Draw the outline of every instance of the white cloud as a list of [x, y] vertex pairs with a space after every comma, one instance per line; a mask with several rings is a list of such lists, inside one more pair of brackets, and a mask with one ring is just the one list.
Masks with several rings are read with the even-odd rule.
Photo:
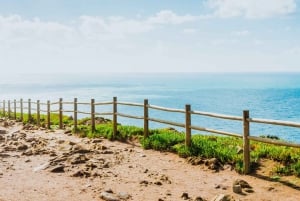
[[162, 10], [154, 16], [149, 18], [148, 19], [148, 23], [153, 24], [181, 24], [187, 22], [189, 22], [197, 20], [197, 18], [196, 16], [188, 15], [190, 14], [182, 15], [183, 16], [178, 15], [172, 11], [170, 10]]
[[214, 10], [214, 15], [218, 17], [225, 18], [235, 17], [256, 18], [265, 18], [290, 14], [296, 11], [296, 5], [295, 0], [208, 0], [207, 5]]

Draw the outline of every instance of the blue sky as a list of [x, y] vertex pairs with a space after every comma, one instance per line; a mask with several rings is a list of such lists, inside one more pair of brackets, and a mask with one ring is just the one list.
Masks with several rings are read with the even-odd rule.
[[0, 0], [0, 67], [7, 72], [35, 73], [50, 72], [255, 72], [270, 71], [274, 72], [289, 71], [300, 71], [300, 23], [299, 0], [191, 0], [187, 1], [171, 0], [64, 0]]

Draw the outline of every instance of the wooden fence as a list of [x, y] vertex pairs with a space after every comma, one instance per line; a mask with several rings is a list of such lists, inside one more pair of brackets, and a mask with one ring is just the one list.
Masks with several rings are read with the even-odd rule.
[[[29, 98], [27, 102], [22, 99], [18, 100], [4, 100], [0, 103], [0, 107], [2, 110], [2, 114], [7, 117], [16, 119], [17, 115], [17, 109], [20, 114], [20, 118], [23, 122], [24, 110], [27, 110], [28, 119], [32, 118], [32, 113], [34, 110], [37, 117], [37, 125], [40, 125], [40, 114], [43, 113], [47, 115], [47, 128], [50, 128], [51, 122], [51, 113], [59, 113], [59, 128], [63, 129], [63, 113], [73, 113], [74, 129], [77, 129], [78, 114], [90, 115], [91, 121], [91, 127], [92, 131], [95, 131], [95, 117], [108, 115], [112, 116], [113, 135], [117, 136], [117, 130], [118, 116], [122, 117], [143, 120], [144, 122], [144, 137], [148, 137], [149, 133], [149, 122], [155, 122], [180, 127], [185, 128], [185, 144], [187, 147], [191, 146], [191, 136], [192, 130], [202, 131], [229, 136], [241, 138], [243, 139], [243, 151], [244, 173], [249, 173], [250, 163], [250, 140], [277, 145], [287, 146], [300, 148], [300, 144], [291, 143], [254, 136], [250, 136], [250, 123], [256, 123], [276, 125], [300, 128], [300, 123], [265, 119], [251, 118], [248, 110], [243, 111], [243, 116], [233, 116], [207, 112], [197, 111], [193, 111], [190, 105], [186, 104], [184, 109], [180, 109], [168, 108], [152, 105], [145, 99], [143, 104], [139, 103], [123, 102], [117, 101], [117, 97], [114, 97], [112, 101], [104, 102], [97, 102], [93, 99], [89, 102], [79, 102], [75, 97], [73, 102], [64, 102], [61, 97], [58, 102], [52, 102], [48, 101], [45, 103], [41, 103], [38, 99], [35, 103]], [[234, 121], [240, 121], [243, 126], [243, 134], [239, 134], [192, 125], [191, 120], [193, 115], [204, 116]], [[185, 117], [185, 122], [182, 123], [155, 118], [149, 116], [149, 110], [156, 110], [175, 113], [182, 113]], [[143, 108], [143, 116], [135, 116], [118, 112], [118, 105]], [[97, 112], [96, 106], [112, 105], [112, 111], [106, 112]], [[86, 105], [90, 107], [90, 111], [78, 111], [78, 105]], [[73, 105], [73, 110], [65, 110], [63, 109], [65, 105]], [[51, 110], [51, 106], [58, 105], [58, 110]]]

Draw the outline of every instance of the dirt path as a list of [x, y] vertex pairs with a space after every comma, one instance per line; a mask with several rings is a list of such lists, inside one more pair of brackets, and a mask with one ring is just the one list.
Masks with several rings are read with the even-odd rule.
[[[30, 128], [24, 129], [22, 125], [11, 122], [2, 121], [0, 123], [7, 127], [0, 127], [0, 201], [59, 201], [64, 200], [73, 201], [89, 200], [93, 201], [108, 200], [163, 201], [190, 200], [226, 200], [225, 197], [234, 200], [300, 200], [299, 180], [292, 180], [295, 184], [293, 188], [281, 182], [272, 182], [253, 176], [246, 176], [240, 175], [226, 167], [223, 171], [215, 172], [202, 165], [193, 166], [185, 160], [171, 153], [162, 153], [150, 150], [144, 150], [138, 145], [126, 143], [114, 142], [103, 139], [93, 139], [79, 138], [66, 134], [61, 130], [50, 132], [43, 130], [37, 130]], [[242, 188], [242, 193], [233, 193], [233, 183], [237, 180], [245, 180], [252, 188]], [[218, 195], [220, 199], [214, 198]]]

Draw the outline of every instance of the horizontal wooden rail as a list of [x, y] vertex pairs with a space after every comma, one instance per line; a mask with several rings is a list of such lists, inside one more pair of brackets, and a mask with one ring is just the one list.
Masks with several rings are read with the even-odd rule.
[[118, 116], [130, 118], [135, 119], [144, 119], [144, 117], [142, 116], [135, 116], [122, 113], [117, 113]]
[[72, 104], [73, 106], [74, 102], [62, 102], [62, 104], [69, 104], [67, 105]]
[[112, 102], [102, 102], [100, 103], [94, 103], [95, 106], [104, 105], [109, 105], [114, 103]]
[[300, 148], [300, 144], [291, 143], [287, 142], [280, 141], [278, 140], [274, 140], [267, 138], [258, 137], [254, 136], [248, 136], [248, 139], [255, 141], [271, 144], [282, 146], [286, 146]]
[[186, 124], [180, 123], [169, 121], [163, 120], [154, 118], [148, 118], [149, 121], [151, 121], [159, 123], [171, 125], [181, 127], [183, 127], [184, 129], [185, 125]]
[[238, 116], [223, 115], [221, 114], [213, 113], [198, 111], [191, 111], [191, 114], [193, 114], [212, 117], [216, 118], [225, 119], [231, 120], [242, 121], [243, 121], [243, 118]]
[[91, 105], [91, 103], [83, 102], [77, 102], [78, 105]]
[[51, 102], [50, 105], [55, 105], [59, 104], [59, 102]]
[[172, 112], [185, 113], [185, 110], [179, 109], [168, 108], [152, 105], [148, 105], [148, 108], [159, 110], [164, 111]]
[[229, 132], [217, 130], [208, 128], [201, 127], [195, 126], [191, 126], [191, 128], [195, 130], [208, 132], [211, 133], [220, 134], [233, 137], [243, 138], [243, 136], [241, 135]]
[[249, 122], [258, 123], [267, 124], [278, 125], [282, 126], [295, 127], [300, 128], [300, 123], [291, 122], [287, 121], [269, 120], [265, 119], [251, 118], [248, 119]]
[[98, 116], [102, 115], [106, 115], [104, 116], [109, 115], [113, 115], [113, 113], [111, 112], [107, 112], [97, 113], [96, 111], [95, 115], [100, 115]]
[[144, 105], [142, 104], [137, 103], [123, 102], [117, 102], [118, 105], [122, 105], [131, 106], [144, 107]]
[[83, 114], [90, 115], [92, 113], [89, 112], [77, 111], [78, 114]]

